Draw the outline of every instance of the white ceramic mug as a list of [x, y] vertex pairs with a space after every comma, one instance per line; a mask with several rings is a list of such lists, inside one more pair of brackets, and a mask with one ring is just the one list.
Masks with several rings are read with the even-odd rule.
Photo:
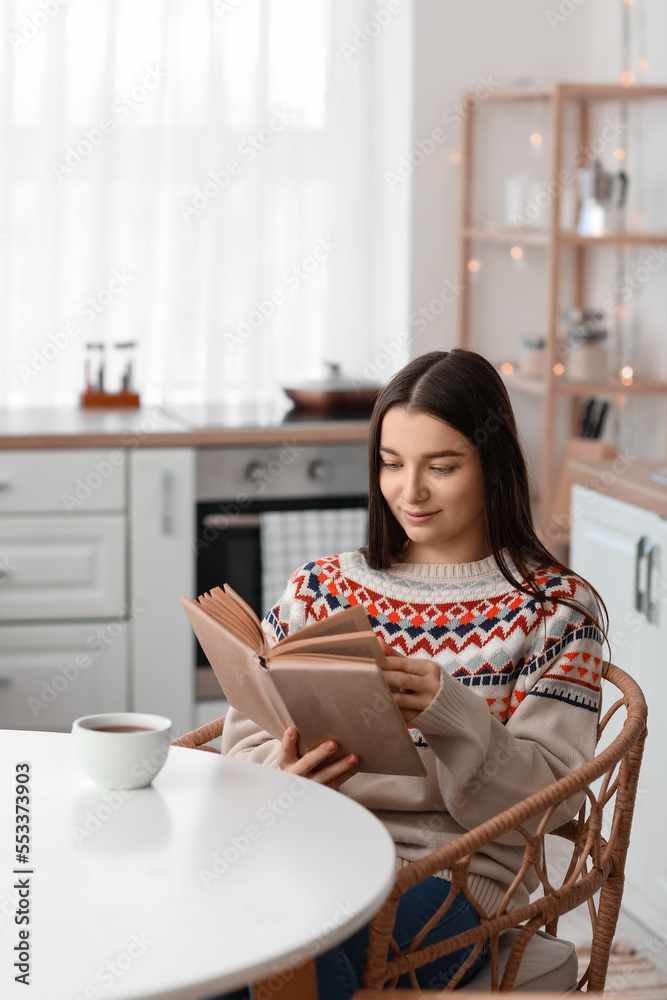
[[161, 769], [168, 755], [171, 733], [171, 720], [162, 716], [144, 713], [126, 712], [113, 712], [82, 717], [73, 721], [72, 732], [75, 752], [85, 771], [100, 786], [114, 789], [125, 788], [134, 789], [148, 786]]

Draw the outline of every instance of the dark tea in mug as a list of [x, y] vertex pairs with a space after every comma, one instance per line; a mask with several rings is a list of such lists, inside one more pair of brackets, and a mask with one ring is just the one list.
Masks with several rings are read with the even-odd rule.
[[151, 731], [150, 727], [146, 727], [126, 725], [110, 725], [112, 726], [94, 727], [90, 727], [92, 731], [103, 732], [123, 733], [140, 732], [149, 732]]

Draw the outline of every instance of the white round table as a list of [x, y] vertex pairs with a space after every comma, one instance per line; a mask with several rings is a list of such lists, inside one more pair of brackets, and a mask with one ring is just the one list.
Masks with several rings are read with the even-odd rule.
[[[156, 997], [183, 1000], [209, 996], [284, 971], [341, 942], [368, 921], [386, 898], [395, 880], [394, 844], [383, 825], [368, 811], [345, 796], [306, 779], [211, 753], [172, 747], [164, 767], [150, 788], [123, 794], [98, 790], [78, 765], [69, 734], [3, 731], [0, 737], [0, 995], [5, 1000], [16, 997], [43, 1000], [133, 1000]], [[15, 860], [15, 775], [18, 762], [30, 762], [31, 853], [27, 866]], [[30, 988], [15, 980], [19, 931], [29, 929]], [[27, 910], [19, 898], [28, 900], [30, 924], [15, 924], [15, 912]]]

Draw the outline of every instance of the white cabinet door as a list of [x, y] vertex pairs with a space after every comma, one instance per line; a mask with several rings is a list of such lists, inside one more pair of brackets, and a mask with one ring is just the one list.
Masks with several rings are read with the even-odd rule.
[[[572, 567], [596, 587], [606, 604], [610, 619], [609, 634], [612, 661], [632, 676], [642, 688], [649, 708], [648, 735], [645, 746], [626, 868], [623, 907], [648, 926], [657, 926], [667, 921], [667, 856], [663, 848], [667, 835], [667, 799], [665, 795], [664, 761], [667, 756], [667, 732], [661, 718], [667, 692], [665, 681], [665, 659], [667, 647], [667, 581], [664, 577], [667, 566], [667, 526], [657, 514], [576, 486], [572, 493], [572, 524], [570, 560]], [[604, 746], [619, 730], [614, 724], [605, 733]], [[608, 709], [610, 701], [603, 688], [603, 706]]]
[[135, 618], [132, 640], [132, 687], [131, 702], [134, 710], [162, 714], [172, 719], [175, 733], [185, 733], [194, 727], [195, 674], [195, 648], [192, 630], [179, 601], [181, 595], [195, 597], [195, 457], [193, 448], [172, 449], [137, 449], [132, 453], [130, 462], [131, 580], [131, 610]]
[[125, 515], [22, 517], [8, 515], [0, 517], [0, 620], [5, 621], [99, 618], [123, 615], [125, 610]]
[[129, 625], [127, 621], [105, 622], [101, 621], [78, 625], [0, 625], [0, 728], [48, 731], [70, 731], [73, 720], [83, 715], [127, 709], [127, 637]]
[[52, 450], [0, 451], [0, 513], [52, 512], [57, 513], [84, 513], [126, 509], [125, 475], [125, 452], [120, 449], [88, 449]]

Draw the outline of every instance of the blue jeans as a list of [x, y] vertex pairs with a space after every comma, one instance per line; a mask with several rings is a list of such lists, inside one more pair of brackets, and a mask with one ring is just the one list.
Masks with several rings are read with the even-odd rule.
[[[368, 940], [368, 924], [346, 940], [315, 959], [319, 1000], [348, 1000], [362, 987]], [[437, 911], [449, 893], [450, 883], [443, 879], [431, 877], [408, 890], [399, 902], [393, 934], [394, 939], [401, 950], [405, 949], [428, 919]], [[480, 924], [479, 916], [464, 896], [459, 893], [445, 914], [425, 938], [421, 945], [429, 945], [452, 937]], [[475, 946], [470, 945], [442, 957], [416, 970], [416, 977], [421, 989], [443, 989]], [[488, 940], [457, 986], [464, 985], [480, 968], [488, 954]], [[222, 995], [214, 1000], [246, 1000], [253, 994], [249, 988]], [[408, 974], [402, 974], [397, 983], [397, 988], [411, 988]]]

